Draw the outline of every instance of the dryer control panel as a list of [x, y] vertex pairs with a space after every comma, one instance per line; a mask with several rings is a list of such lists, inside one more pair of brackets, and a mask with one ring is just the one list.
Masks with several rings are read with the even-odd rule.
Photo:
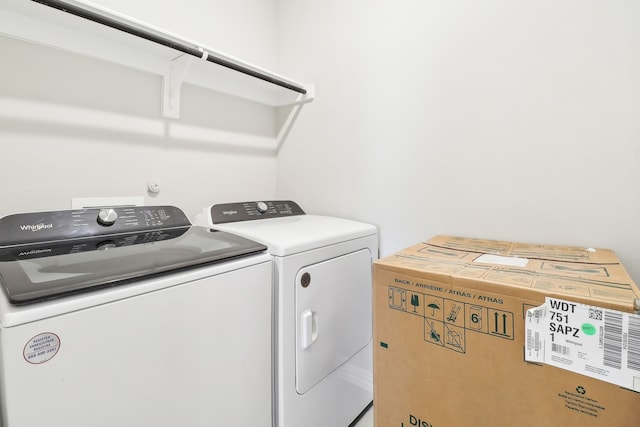
[[218, 224], [271, 218], [286, 217], [306, 214], [297, 203], [287, 200], [281, 200], [279, 201], [255, 201], [219, 204], [211, 206], [211, 218], [213, 224]]

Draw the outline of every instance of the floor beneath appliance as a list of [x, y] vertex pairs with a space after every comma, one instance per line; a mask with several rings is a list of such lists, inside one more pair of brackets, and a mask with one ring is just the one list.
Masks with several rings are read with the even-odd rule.
[[371, 407], [363, 416], [353, 427], [374, 427], [373, 407]]

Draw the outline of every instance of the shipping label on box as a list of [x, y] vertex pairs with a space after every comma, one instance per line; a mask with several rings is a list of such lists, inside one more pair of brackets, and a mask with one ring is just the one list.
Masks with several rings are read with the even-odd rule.
[[614, 384], [640, 392], [640, 315], [628, 313], [547, 297], [544, 305], [528, 310], [526, 324], [526, 343], [525, 360], [533, 362], [544, 363]]

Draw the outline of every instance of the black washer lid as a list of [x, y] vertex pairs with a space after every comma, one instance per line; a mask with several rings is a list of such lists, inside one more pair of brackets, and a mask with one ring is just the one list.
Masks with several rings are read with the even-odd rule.
[[0, 284], [11, 304], [24, 304], [117, 285], [182, 270], [219, 262], [266, 251], [266, 246], [229, 233], [192, 226], [182, 211], [171, 206], [115, 208], [105, 216], [107, 223], [100, 223], [97, 219], [101, 209], [89, 209], [18, 214], [0, 218]]
[[165, 230], [158, 230], [95, 238], [0, 248], [0, 283], [10, 303], [22, 304], [35, 302], [127, 283], [177, 271], [218, 263], [266, 251], [266, 247], [251, 240], [224, 232], [194, 226]]

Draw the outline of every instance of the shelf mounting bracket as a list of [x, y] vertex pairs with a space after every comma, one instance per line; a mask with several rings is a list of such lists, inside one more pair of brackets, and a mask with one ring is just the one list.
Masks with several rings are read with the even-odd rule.
[[163, 77], [163, 98], [162, 115], [167, 118], [179, 119], [180, 115], [181, 87], [185, 79], [192, 62], [195, 58], [189, 55], [183, 54], [171, 60], [168, 71]]
[[306, 94], [297, 96], [298, 98], [277, 134], [276, 139], [276, 144], [275, 153], [278, 154], [288, 136], [290, 131], [299, 115], [304, 104], [308, 103], [314, 100], [315, 94], [315, 86], [310, 85]]

